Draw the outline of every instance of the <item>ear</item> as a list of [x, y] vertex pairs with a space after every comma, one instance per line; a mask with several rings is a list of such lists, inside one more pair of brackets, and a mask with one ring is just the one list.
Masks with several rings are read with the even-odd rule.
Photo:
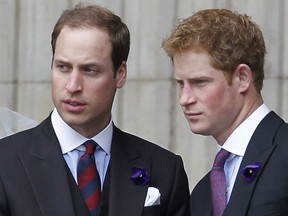
[[249, 88], [249, 87], [253, 85], [253, 74], [251, 69], [248, 65], [244, 64], [239, 64], [236, 68], [234, 73], [237, 79], [238, 79], [239, 85], [239, 89], [240, 93], [246, 92]]
[[127, 64], [124, 60], [119, 68], [118, 68], [115, 79], [116, 79], [116, 87], [118, 88], [122, 88], [125, 84], [127, 77]]

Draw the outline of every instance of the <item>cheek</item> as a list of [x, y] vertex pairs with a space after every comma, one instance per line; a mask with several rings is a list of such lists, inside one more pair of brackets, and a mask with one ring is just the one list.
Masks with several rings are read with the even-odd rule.
[[59, 93], [59, 90], [65, 88], [65, 85], [63, 79], [59, 78], [61, 77], [52, 76], [51, 84], [52, 88], [52, 89], [56, 94], [58, 90]]
[[221, 112], [221, 110], [223, 110], [225, 111], [227, 107], [228, 104], [228, 107], [230, 102], [231, 96], [228, 90], [224, 88], [220, 87], [221, 88], [216, 88], [210, 89], [210, 91], [205, 93], [205, 92], [203, 93], [202, 98], [202, 103], [206, 104], [206, 108], [211, 109], [212, 112]]
[[54, 71], [52, 71], [51, 80], [51, 84], [53, 87], [58, 86], [62, 83], [63, 83], [63, 76], [62, 76], [58, 73]]
[[102, 98], [109, 97], [116, 88], [115, 86], [116, 84], [114, 79], [99, 79], [95, 80], [90, 80], [86, 82], [84, 89], [84, 91], [88, 94], [92, 96], [97, 96]]

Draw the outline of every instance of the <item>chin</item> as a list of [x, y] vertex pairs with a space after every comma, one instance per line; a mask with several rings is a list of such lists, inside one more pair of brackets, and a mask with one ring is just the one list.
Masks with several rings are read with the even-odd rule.
[[79, 125], [83, 124], [83, 116], [81, 119], [81, 116], [74, 115], [68, 114], [64, 114], [62, 117], [62, 118], [67, 124], [71, 126], [72, 125]]
[[194, 134], [205, 135], [211, 135], [207, 132], [208, 130], [207, 129], [198, 127], [195, 127], [195, 125], [191, 126], [190, 124], [190, 129]]

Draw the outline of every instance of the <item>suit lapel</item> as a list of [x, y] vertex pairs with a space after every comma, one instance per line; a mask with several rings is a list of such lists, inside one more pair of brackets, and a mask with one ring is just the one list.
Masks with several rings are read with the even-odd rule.
[[19, 157], [27, 174], [38, 205], [43, 215], [51, 215], [58, 216], [67, 215], [72, 216], [81, 215], [88, 215], [86, 214], [87, 209], [83, 200], [79, 195], [80, 199], [76, 201], [78, 207], [84, 205], [83, 210], [75, 209], [74, 208], [72, 197], [76, 198], [70, 193], [78, 193], [77, 190], [72, 192], [71, 188], [75, 187], [76, 184], [72, 185], [74, 180], [71, 180], [72, 176], [67, 170], [67, 166], [62, 154], [59, 143], [53, 130], [50, 118], [48, 118], [37, 127], [34, 135], [30, 140], [30, 149], [23, 149], [19, 151]]
[[[238, 173], [233, 189], [230, 200], [227, 206], [223, 215], [246, 215], [246, 212], [249, 206], [250, 201], [253, 194], [253, 191], [258, 179], [261, 175], [261, 173], [269, 157], [275, 148], [276, 144], [274, 145], [273, 141], [278, 129], [284, 122], [282, 119], [277, 116], [274, 112], [270, 112], [262, 121], [257, 128], [254, 133], [249, 143], [241, 164]], [[257, 162], [261, 165], [261, 168], [254, 180], [250, 181], [245, 180], [244, 176], [241, 174], [241, 170], [246, 166], [254, 163]]]
[[210, 179], [210, 175], [211, 171], [205, 175], [193, 190], [191, 196], [190, 205], [191, 211], [191, 215], [195, 215], [208, 216], [212, 215], [212, 201], [211, 194]]
[[119, 214], [127, 216], [141, 216], [143, 211], [144, 203], [147, 191], [148, 185], [144, 186], [135, 185], [130, 179], [130, 177], [132, 174], [132, 168], [136, 166], [140, 166], [146, 169], [150, 174], [150, 167], [151, 167], [149, 158], [145, 158], [145, 156], [140, 154], [136, 147], [135, 143], [131, 143], [125, 134], [115, 127], [114, 128], [113, 140], [111, 152], [110, 173], [110, 183], [109, 206], [109, 216], [119, 215]]

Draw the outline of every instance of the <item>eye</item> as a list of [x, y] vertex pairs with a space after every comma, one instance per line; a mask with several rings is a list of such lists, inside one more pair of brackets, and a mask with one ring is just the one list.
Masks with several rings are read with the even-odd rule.
[[194, 80], [193, 84], [194, 82], [194, 85], [201, 87], [206, 85], [208, 81], [209, 80], [201, 79], [196, 79], [198, 80]]
[[84, 70], [82, 71], [88, 74], [92, 74], [90, 75], [95, 74], [100, 71], [95, 67], [93, 66], [85, 66], [85, 68], [84, 66], [82, 70]]
[[177, 85], [178, 83], [179, 88], [183, 88], [184, 84], [185, 83], [181, 80], [176, 80]]
[[97, 71], [93, 68], [85, 68], [85, 72], [89, 73], [93, 73]]
[[62, 72], [67, 72], [71, 69], [70, 68], [67, 64], [61, 63], [60, 63], [56, 65], [57, 69]]

